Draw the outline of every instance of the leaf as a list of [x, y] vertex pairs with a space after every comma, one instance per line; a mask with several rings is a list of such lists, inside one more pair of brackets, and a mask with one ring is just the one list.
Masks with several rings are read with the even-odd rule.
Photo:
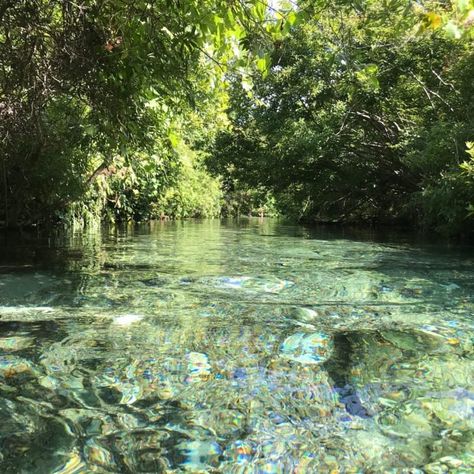
[[375, 64], [368, 64], [364, 69], [365, 73], [368, 75], [373, 75], [378, 73], [378, 66]]
[[174, 34], [167, 28], [164, 26], [160, 29], [169, 36], [169, 38], [173, 39], [174, 38]]
[[234, 16], [231, 8], [228, 8], [226, 11], [225, 20], [226, 26], [230, 28], [230, 27], [234, 26], [235, 22], [235, 18]]
[[258, 69], [262, 74], [264, 78], [268, 75], [270, 67], [271, 61], [271, 57], [267, 54], [263, 56], [259, 58], [258, 57], [256, 64]]
[[466, 152], [470, 155], [471, 159], [473, 159], [474, 161], [474, 142], [466, 142], [466, 148], [467, 146]]
[[170, 141], [171, 145], [173, 149], [176, 149], [179, 143], [179, 137], [174, 131], [170, 130], [168, 134], [168, 137]]
[[378, 70], [378, 66], [375, 64], [369, 64], [360, 71], [356, 72], [356, 76], [359, 81], [363, 84], [370, 89], [377, 90], [381, 87], [377, 76]]
[[242, 77], [241, 83], [244, 90], [248, 92], [252, 90], [253, 88], [253, 83], [250, 77]]
[[213, 17], [213, 20], [216, 25], [219, 25], [224, 24], [224, 19], [219, 16], [220, 15], [215, 14]]
[[287, 23], [291, 26], [293, 26], [295, 23], [297, 19], [297, 16], [295, 12], [293, 11], [292, 11], [288, 14], [287, 19]]
[[380, 88], [380, 84], [378, 78], [373, 76], [368, 79], [368, 83], [369, 83], [372, 89], [377, 90]]
[[85, 134], [90, 136], [94, 136], [96, 133], [97, 132], [96, 127], [93, 126], [95, 125], [89, 124], [85, 126], [84, 129]]
[[425, 17], [428, 28], [435, 30], [441, 27], [442, 25], [442, 17], [438, 14], [434, 12], [429, 12]]
[[457, 8], [460, 12], [464, 12], [469, 9], [470, 5], [470, 0], [457, 0]]
[[256, 64], [257, 64], [257, 68], [263, 73], [265, 71], [266, 67], [266, 62], [264, 58], [262, 57], [263, 58], [258, 58]]
[[265, 2], [258, 2], [255, 6], [253, 10], [254, 10], [254, 13], [257, 20], [262, 21], [264, 20], [266, 10], [267, 6]]
[[458, 27], [453, 21], [449, 21], [445, 27], [444, 28], [444, 29], [448, 35], [449, 36], [456, 39], [460, 39], [462, 35], [462, 34]]

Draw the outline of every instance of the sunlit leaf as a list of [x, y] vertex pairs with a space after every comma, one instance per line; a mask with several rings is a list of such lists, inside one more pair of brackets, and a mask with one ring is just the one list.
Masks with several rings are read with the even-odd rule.
[[434, 30], [440, 28], [442, 25], [442, 17], [438, 14], [433, 12], [429, 12], [426, 16], [425, 18], [429, 28], [434, 29]]
[[250, 77], [242, 77], [241, 81], [242, 87], [245, 91], [251, 91], [253, 88], [253, 83]]
[[270, 67], [271, 59], [269, 55], [265, 55], [259, 58], [258, 57], [256, 64], [258, 69], [262, 74], [264, 78], [268, 75]]
[[469, 0], [457, 0], [456, 4], [458, 9], [460, 12], [464, 12], [469, 9], [471, 5], [471, 1]]
[[297, 19], [297, 14], [293, 11], [291, 11], [287, 16], [287, 23], [291, 26], [293, 26], [295, 23]]
[[444, 28], [448, 36], [452, 37], [456, 39], [460, 39], [462, 35], [462, 33], [458, 27], [453, 21], [449, 21]]
[[371, 75], [377, 74], [378, 70], [378, 66], [375, 64], [370, 64], [366, 66], [364, 70], [366, 74]]
[[165, 33], [172, 39], [174, 38], [174, 34], [166, 27], [164, 26], [160, 29]]
[[173, 148], [176, 149], [179, 143], [179, 136], [175, 131], [171, 130], [170, 129], [168, 136], [168, 137]]
[[381, 87], [377, 76], [378, 70], [378, 66], [375, 64], [369, 64], [364, 68], [356, 73], [357, 79], [364, 85], [370, 89], [377, 90]]

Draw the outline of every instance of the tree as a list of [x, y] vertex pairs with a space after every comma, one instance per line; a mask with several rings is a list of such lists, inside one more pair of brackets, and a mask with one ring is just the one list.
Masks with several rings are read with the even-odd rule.
[[53, 215], [81, 198], [100, 173], [109, 172], [115, 156], [119, 155], [127, 161], [140, 150], [152, 150], [157, 140], [164, 143], [174, 116], [179, 116], [184, 109], [197, 103], [200, 97], [220, 88], [214, 86], [225, 73], [231, 60], [234, 68], [242, 68], [248, 64], [248, 32], [252, 31], [253, 45], [261, 49], [261, 43], [253, 31], [265, 20], [266, 4], [260, 0], [80, 0], [3, 0], [0, 6], [0, 137], [2, 161], [2, 201], [3, 220], [10, 225], [35, 222]]
[[467, 42], [456, 40], [443, 32], [419, 32], [419, 18], [411, 9], [410, 2], [401, 0], [388, 5], [378, 2], [330, 5], [307, 11], [307, 21], [293, 26], [290, 36], [275, 45], [270, 73], [265, 79], [256, 79], [253, 99], [235, 87], [230, 112], [233, 118], [231, 128], [220, 135], [215, 145], [210, 167], [217, 173], [230, 175], [253, 186], [263, 186], [274, 194], [282, 211], [307, 220], [356, 221], [364, 220], [417, 222], [447, 228], [455, 232], [470, 226], [467, 211], [471, 189], [463, 179], [456, 188], [457, 198], [454, 202], [450, 193], [432, 203], [433, 189], [437, 194], [453, 186], [446, 184], [446, 176], [459, 173], [459, 163], [464, 160], [464, 142], [469, 139], [473, 125], [472, 96], [473, 56]]

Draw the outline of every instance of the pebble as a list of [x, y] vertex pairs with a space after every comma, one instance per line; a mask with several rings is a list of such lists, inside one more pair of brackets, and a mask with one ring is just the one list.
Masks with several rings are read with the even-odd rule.
[[188, 366], [187, 364], [188, 374], [186, 381], [190, 382], [202, 380], [206, 380], [210, 375], [211, 371], [211, 368], [207, 354], [195, 352], [191, 352], [187, 354]]
[[145, 317], [143, 315], [133, 314], [124, 314], [126, 315], [121, 315], [114, 318], [113, 323], [114, 324], [121, 326], [127, 326], [140, 321]]
[[0, 376], [7, 378], [13, 377], [17, 375], [27, 373], [32, 374], [36, 373], [32, 364], [32, 363], [25, 359], [14, 356], [9, 355], [0, 356]]

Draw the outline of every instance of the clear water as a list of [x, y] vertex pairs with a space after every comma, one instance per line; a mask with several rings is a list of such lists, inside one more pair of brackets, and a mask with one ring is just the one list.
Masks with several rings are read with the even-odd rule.
[[0, 271], [0, 473], [151, 473], [172, 472], [272, 473], [443, 472], [474, 472], [474, 401], [473, 372], [474, 254], [472, 250], [411, 243], [409, 239], [381, 243], [368, 239], [256, 220], [238, 223], [210, 222], [158, 223], [139, 227], [44, 240], [4, 238]]

